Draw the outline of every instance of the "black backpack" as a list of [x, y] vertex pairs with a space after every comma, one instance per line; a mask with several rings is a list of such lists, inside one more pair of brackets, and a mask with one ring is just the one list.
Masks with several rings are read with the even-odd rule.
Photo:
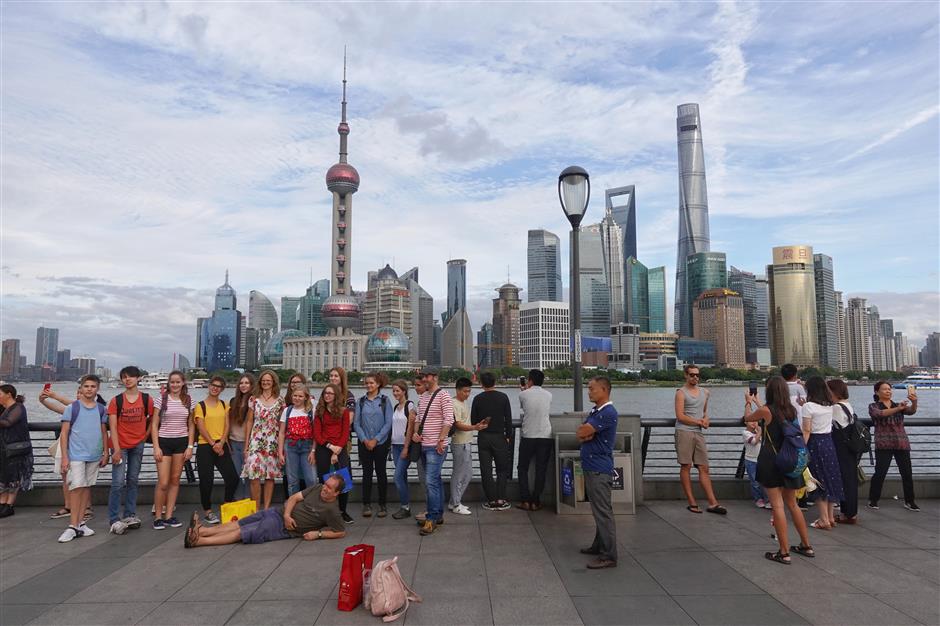
[[853, 414], [843, 403], [838, 403], [840, 407], [848, 419], [848, 426], [842, 427], [837, 423], [833, 421], [833, 426], [842, 436], [848, 450], [860, 458], [863, 454], [868, 453], [872, 462], [872, 435], [868, 426], [858, 420], [857, 415]]

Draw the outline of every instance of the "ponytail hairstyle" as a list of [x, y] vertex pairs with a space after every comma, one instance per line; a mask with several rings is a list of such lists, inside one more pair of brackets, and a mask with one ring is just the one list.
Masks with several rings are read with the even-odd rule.
[[23, 404], [25, 403], [25, 397], [22, 395], [17, 395], [17, 390], [13, 385], [9, 384], [0, 385], [0, 390], [9, 395], [13, 396], [16, 403]]
[[[231, 402], [229, 409], [229, 416], [231, 421], [238, 426], [242, 426], [247, 418], [247, 413], [249, 409], [249, 401], [255, 388], [256, 382], [251, 374], [245, 373], [240, 376], [235, 390], [235, 394]], [[241, 392], [241, 382], [246, 379], [250, 382], [250, 388], [248, 392]]]
[[168, 374], [168, 382], [166, 395], [169, 397], [169, 380], [175, 376], [179, 376], [183, 383], [179, 393], [180, 397], [180, 401], [187, 410], [190, 408], [191, 402], [191, 398], [188, 391], [187, 380], [185, 374], [179, 370], [174, 370]]

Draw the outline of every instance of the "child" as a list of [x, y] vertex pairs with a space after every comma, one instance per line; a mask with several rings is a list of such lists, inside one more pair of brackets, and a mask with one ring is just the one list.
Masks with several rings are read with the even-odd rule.
[[281, 415], [278, 442], [279, 457], [281, 465], [286, 464], [289, 496], [299, 492], [301, 475], [307, 488], [314, 486], [316, 482], [315, 459], [313, 449], [313, 406], [310, 394], [305, 386], [290, 390], [291, 405], [286, 407]]
[[[154, 404], [148, 394], [138, 391], [138, 381], [142, 372], [135, 366], [127, 366], [120, 371], [120, 378], [126, 391], [112, 399], [108, 407], [112, 453], [112, 474], [108, 508], [110, 532], [120, 535], [131, 529], [140, 528], [141, 522], [136, 513], [139, 474]], [[122, 499], [124, 499], [123, 516], [120, 515]]]
[[771, 509], [771, 504], [765, 493], [763, 488], [756, 480], [757, 461], [761, 446], [761, 434], [760, 427], [758, 422], [746, 422], [744, 430], [742, 434], [745, 446], [745, 468], [750, 481], [751, 494], [757, 508]]

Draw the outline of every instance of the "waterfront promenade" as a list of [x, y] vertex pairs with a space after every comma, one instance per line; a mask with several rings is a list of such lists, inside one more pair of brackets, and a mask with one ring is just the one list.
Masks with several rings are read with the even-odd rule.
[[764, 560], [763, 551], [775, 549], [768, 513], [745, 501], [728, 501], [729, 516], [691, 515], [680, 501], [649, 502], [634, 514], [616, 518], [621, 562], [615, 570], [587, 571], [577, 548], [588, 544], [594, 531], [590, 516], [558, 516], [551, 512], [487, 512], [474, 502], [472, 516], [448, 515], [441, 531], [429, 537], [420, 537], [413, 522], [359, 517], [359, 504], [349, 505], [357, 520], [344, 540], [312, 542], [288, 540], [265, 544], [182, 549], [182, 529], [155, 531], [146, 527], [123, 536], [108, 535], [100, 515], [89, 524], [99, 533], [64, 545], [55, 542], [65, 522], [48, 519], [48, 508], [24, 507], [0, 523], [0, 624], [380, 624], [361, 608], [346, 614], [335, 609], [342, 548], [361, 541], [376, 545], [377, 559], [398, 555], [403, 576], [425, 600], [409, 609], [406, 624], [940, 624], [940, 500], [921, 500], [922, 514], [907, 512], [898, 502], [885, 499], [879, 512], [862, 508], [860, 525], [840, 527], [831, 532], [811, 531], [819, 555], [814, 561], [795, 556], [791, 567]]

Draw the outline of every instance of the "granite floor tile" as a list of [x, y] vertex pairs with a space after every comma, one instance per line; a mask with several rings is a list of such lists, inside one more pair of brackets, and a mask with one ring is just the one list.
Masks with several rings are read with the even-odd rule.
[[326, 601], [322, 598], [307, 598], [295, 600], [249, 600], [226, 622], [230, 626], [266, 626], [270, 625], [311, 626], [315, 623]]
[[786, 626], [808, 624], [806, 620], [782, 604], [771, 595], [739, 595], [674, 596], [673, 598], [697, 624], [723, 626], [749, 626], [755, 624], [763, 626]]
[[135, 624], [159, 606], [159, 602], [140, 602], [100, 603], [81, 604], [58, 604], [29, 623], [33, 625], [94, 626], [126, 625]]
[[923, 577], [935, 583], [940, 583], [940, 556], [936, 553], [925, 550], [911, 549], [872, 549], [866, 548], [864, 551], [880, 560], [885, 561], [900, 569]]
[[42, 615], [46, 611], [56, 606], [53, 604], [0, 604], [0, 624], [7, 626], [19, 626], [26, 624]]
[[528, 597], [566, 595], [566, 590], [552, 560], [547, 557], [531, 557], [512, 555], [489, 556], [485, 558], [486, 575], [491, 597], [504, 596], [517, 596]]
[[591, 597], [576, 597], [572, 599], [585, 626], [671, 626], [695, 623], [673, 598], [664, 596], [632, 596], [595, 598]]
[[[32, 554], [28, 553], [5, 559], [0, 564], [0, 592], [21, 583], [45, 571], [62, 563], [63, 559], [59, 556], [46, 554]], [[3, 546], [4, 551], [7, 546]]]
[[936, 595], [937, 591], [936, 585], [920, 576], [901, 569], [887, 562], [874, 559], [867, 553], [855, 548], [844, 548], [817, 551], [817, 556], [812, 561], [814, 565], [862, 592], [873, 594], [880, 593], [906, 593], [913, 592]]
[[826, 594], [824, 602], [808, 602], [803, 594], [773, 594], [780, 602], [803, 617], [810, 623], [819, 626], [841, 626], [849, 624], [857, 626], [889, 626], [909, 624], [918, 624], [919, 622], [910, 616], [897, 610], [873, 596], [864, 593], [852, 594]]
[[242, 602], [253, 594], [258, 588], [285, 559], [280, 557], [265, 557], [253, 558], [245, 551], [234, 551], [227, 554], [214, 563], [212, 567], [197, 576], [171, 596], [168, 601], [177, 602], [199, 602], [210, 598], [214, 601], [237, 601]]
[[708, 552], [681, 551], [679, 552], [658, 552], [638, 553], [634, 555], [642, 567], [671, 595], [702, 595], [725, 594], [731, 595], [752, 594], [759, 594], [763, 592], [736, 571]]
[[429, 555], [421, 554], [418, 558], [413, 587], [420, 596], [454, 596], [485, 597], [488, 593], [486, 572], [482, 555], [465, 555], [461, 554], [449, 555], [435, 554]]
[[[240, 608], [244, 601], [243, 599], [232, 601], [166, 602], [160, 605], [137, 624], [151, 626], [163, 626], [169, 624], [180, 626], [223, 625]], [[207, 594], [203, 597], [213, 597]]]
[[492, 598], [493, 623], [497, 625], [514, 626], [519, 624], [532, 625], [561, 626], [577, 626], [582, 624], [580, 616], [571, 598], [565, 595], [550, 597], [536, 596], [538, 597], [498, 596]]
[[490, 600], [484, 597], [462, 597], [433, 595], [435, 596], [422, 596], [422, 602], [411, 604], [404, 618], [404, 625], [409, 626], [437, 626], [445, 624], [452, 624], [466, 626], [490, 626], [494, 624]]
[[777, 547], [771, 547], [766, 550], [736, 551], [717, 551], [713, 554], [748, 580], [765, 591], [770, 592], [785, 588], [792, 583], [795, 573], [799, 578], [800, 584], [812, 594], [834, 593], [856, 593], [857, 589], [817, 567], [812, 559], [807, 559], [791, 553], [792, 565], [788, 567], [766, 559], [764, 555], [766, 551], [775, 551]]
[[128, 558], [94, 559], [72, 558], [55, 565], [24, 581], [5, 590], [2, 597], [15, 599], [18, 604], [45, 604], [62, 602], [127, 566], [132, 565], [135, 560]]
[[940, 601], [936, 595], [928, 595], [917, 593], [901, 593], [897, 594], [879, 594], [875, 596], [879, 600], [914, 618], [923, 624], [934, 626], [940, 623]]
[[120, 598], [124, 601], [161, 602], [166, 600], [211, 566], [218, 555], [198, 555], [196, 550], [188, 551], [183, 555], [182, 551], [178, 558], [140, 558], [133, 561], [78, 593], [74, 594], [65, 601], [71, 603], [89, 603], [100, 602], [102, 598]]

